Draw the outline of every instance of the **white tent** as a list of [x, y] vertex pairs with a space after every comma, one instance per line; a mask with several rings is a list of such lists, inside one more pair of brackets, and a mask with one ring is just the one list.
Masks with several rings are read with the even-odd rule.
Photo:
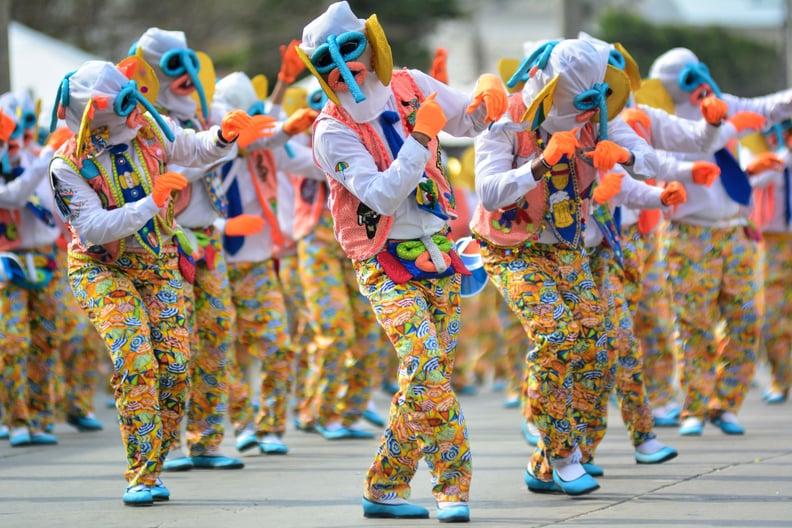
[[52, 107], [59, 83], [66, 74], [76, 69], [86, 61], [99, 58], [65, 43], [42, 34], [16, 22], [11, 22], [8, 27], [9, 39], [9, 55], [11, 82], [11, 91], [31, 90], [34, 97], [42, 100], [40, 123], [48, 127]]

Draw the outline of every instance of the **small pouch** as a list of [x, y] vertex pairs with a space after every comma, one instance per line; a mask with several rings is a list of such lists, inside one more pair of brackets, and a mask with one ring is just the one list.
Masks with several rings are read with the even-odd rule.
[[[464, 275], [470, 275], [470, 271], [466, 268], [453, 248], [453, 244], [443, 235], [433, 235], [430, 243], [438, 250], [435, 259], [432, 258], [432, 253], [426, 246], [425, 242], [421, 240], [389, 241], [384, 249], [377, 256], [377, 260], [385, 272], [395, 283], [400, 284], [413, 280], [432, 279], [445, 277], [457, 273]], [[434, 261], [441, 258], [443, 262], [443, 270], [439, 271]]]

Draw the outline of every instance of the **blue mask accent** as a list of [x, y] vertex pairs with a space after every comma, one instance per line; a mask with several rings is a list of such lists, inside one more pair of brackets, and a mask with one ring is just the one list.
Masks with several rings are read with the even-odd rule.
[[308, 98], [308, 104], [310, 108], [317, 111], [321, 111], [325, 105], [328, 99], [327, 95], [321, 88], [314, 91]]
[[121, 117], [126, 117], [140, 104], [152, 115], [166, 137], [171, 141], [175, 139], [171, 128], [167, 125], [162, 117], [149, 101], [138, 91], [136, 81], [129, 81], [116, 96], [113, 103], [113, 109], [115, 113]]
[[251, 116], [261, 115], [265, 115], [266, 113], [264, 102], [259, 100], [252, 105], [246, 112]]
[[50, 132], [52, 132], [56, 129], [58, 120], [57, 111], [59, 104], [65, 108], [68, 107], [70, 101], [69, 92], [69, 78], [77, 71], [75, 70], [66, 74], [60, 83], [57, 90], [51, 118], [50, 128]]
[[530, 77], [530, 73], [534, 67], [541, 70], [545, 68], [551, 55], [552, 51], [560, 41], [554, 40], [546, 43], [536, 49], [527, 57], [522, 61], [513, 75], [506, 83], [508, 88], [513, 88], [518, 84], [522, 82], [527, 82]]
[[606, 82], [594, 84], [594, 87], [579, 94], [574, 98], [573, 104], [577, 110], [586, 111], [599, 109], [600, 133], [600, 140], [607, 140], [608, 109], [607, 106], [607, 97], [611, 90]]
[[357, 103], [362, 102], [365, 97], [346, 63], [357, 59], [365, 52], [367, 45], [367, 40], [364, 34], [359, 32], [348, 32], [339, 36], [331, 35], [327, 38], [327, 42], [319, 46], [312, 54], [310, 58], [312, 64], [320, 74], [326, 74], [338, 67], [342, 78], [347, 85], [352, 95]]
[[703, 63], [687, 64], [680, 72], [678, 78], [678, 83], [681, 89], [687, 92], [692, 92], [697, 89], [700, 85], [706, 83], [711, 87], [715, 95], [720, 98], [722, 94], [718, 86], [711, 77], [708, 67]]
[[609, 55], [608, 64], [613, 66], [618, 69], [624, 71], [626, 67], [626, 60], [623, 54], [619, 50], [615, 49], [610, 49]]
[[175, 78], [187, 73], [194, 85], [199, 96], [202, 112], [204, 119], [208, 118], [208, 107], [204, 90], [198, 75], [200, 68], [200, 63], [196, 54], [192, 49], [186, 48], [172, 49], [164, 53], [160, 61], [160, 66], [163, 72], [167, 75]]

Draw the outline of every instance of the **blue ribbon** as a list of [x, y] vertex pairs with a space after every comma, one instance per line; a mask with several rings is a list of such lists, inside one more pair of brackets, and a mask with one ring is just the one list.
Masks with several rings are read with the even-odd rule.
[[[175, 78], [187, 72], [198, 93], [201, 105], [201, 108], [204, 119], [208, 119], [208, 107], [204, 90], [198, 74], [200, 67], [200, 63], [196, 54], [192, 49], [186, 48], [175, 48], [164, 53], [160, 61], [160, 66], [165, 74]], [[178, 57], [178, 66], [171, 67], [169, 63], [176, 57]]]
[[579, 94], [574, 98], [573, 104], [577, 110], [586, 111], [599, 109], [600, 114], [599, 118], [600, 124], [600, 140], [607, 140], [607, 127], [609, 118], [607, 104], [607, 96], [610, 88], [606, 82], [594, 84], [594, 87]]
[[692, 92], [702, 84], [707, 83], [712, 89], [716, 96], [720, 98], [722, 94], [718, 86], [712, 78], [708, 68], [704, 63], [700, 62], [686, 65], [680, 72], [678, 78], [678, 84], [685, 92]]
[[517, 69], [510, 79], [506, 83], [509, 88], [514, 88], [518, 83], [525, 82], [530, 78], [530, 73], [533, 68], [544, 69], [549, 61], [552, 51], [560, 41], [554, 40], [545, 43], [540, 46], [521, 62]]
[[57, 113], [59, 104], [65, 108], [70, 104], [69, 83], [69, 79], [76, 71], [75, 69], [74, 71], [67, 73], [61, 81], [58, 87], [52, 112], [50, 127], [50, 132], [53, 132], [57, 127], [58, 118]]

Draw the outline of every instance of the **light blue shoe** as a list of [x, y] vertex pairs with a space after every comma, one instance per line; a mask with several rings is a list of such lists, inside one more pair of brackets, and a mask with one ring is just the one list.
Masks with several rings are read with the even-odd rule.
[[436, 517], [439, 522], [445, 523], [470, 522], [470, 517], [469, 506], [465, 503], [461, 502], [456, 504], [437, 509]]
[[162, 469], [164, 471], [174, 472], [181, 471], [188, 471], [193, 469], [194, 465], [191, 457], [185, 456], [170, 459], [166, 459], [163, 464]]
[[123, 503], [127, 506], [137, 507], [153, 505], [153, 499], [150, 487], [145, 485], [137, 485], [128, 487], [122, 497]]
[[19, 427], [11, 430], [9, 437], [10, 447], [20, 447], [24, 446], [31, 445], [32, 441], [31, 435], [29, 430], [25, 427]]
[[596, 490], [600, 487], [596, 480], [592, 476], [587, 473], [571, 481], [565, 481], [560, 478], [556, 469], [553, 469], [553, 480], [561, 489], [566, 494], [572, 496], [578, 496], [590, 493]]
[[399, 385], [392, 381], [383, 381], [381, 388], [382, 391], [390, 396], [392, 396], [399, 391]]
[[284, 455], [288, 453], [288, 448], [285, 443], [282, 442], [280, 435], [268, 434], [258, 443], [259, 449], [262, 454]]
[[7, 439], [9, 439], [10, 435], [10, 429], [5, 425], [0, 425], [0, 440]]
[[525, 483], [529, 491], [536, 493], [554, 493], [558, 494], [563, 493], [562, 489], [553, 481], [545, 481], [537, 478], [527, 469], [524, 478]]
[[508, 398], [503, 402], [502, 407], [505, 409], [513, 409], [520, 408], [521, 404], [520, 399], [519, 397], [514, 397], [512, 398]]
[[704, 425], [702, 420], [694, 417], [690, 417], [685, 420], [682, 424], [679, 429], [679, 434], [682, 436], [701, 436], [703, 432]]
[[375, 437], [374, 433], [364, 430], [347, 427], [342, 427], [338, 429], [329, 430], [323, 426], [317, 424], [313, 427], [321, 436], [327, 440], [356, 439], [371, 439]]
[[35, 432], [30, 435], [31, 441], [29, 442], [33, 445], [57, 445], [58, 441], [56, 435], [45, 432]]
[[160, 502], [169, 501], [170, 497], [170, 492], [168, 488], [163, 483], [160, 478], [157, 478], [155, 485], [150, 488], [151, 495], [154, 502]]
[[392, 518], [415, 519], [422, 519], [429, 518], [429, 510], [421, 506], [407, 503], [405, 504], [392, 505], [379, 503], [363, 498], [362, 501], [363, 513], [365, 518]]
[[385, 419], [381, 417], [378, 413], [370, 409], [366, 409], [362, 414], [362, 418], [370, 423], [375, 426], [380, 427], [385, 427], [386, 423]]
[[241, 460], [234, 458], [221, 455], [217, 456], [194, 456], [190, 457], [195, 468], [198, 469], [216, 469], [227, 470], [240, 469], [244, 468], [244, 464]]
[[259, 443], [256, 433], [251, 429], [243, 429], [236, 437], [235, 441], [235, 445], [236, 449], [240, 452], [244, 452], [256, 447]]
[[670, 416], [665, 416], [661, 417], [653, 417], [653, 425], [656, 427], [675, 427], [679, 425], [679, 418]]
[[521, 428], [523, 436], [525, 440], [529, 445], [533, 446], [537, 446], [540, 438], [539, 435], [532, 432], [527, 421], [528, 420], [523, 420]]
[[643, 454], [636, 450], [635, 455], [636, 463], [641, 464], [657, 464], [665, 462], [674, 458], [678, 455], [678, 452], [673, 448], [666, 446], [656, 452], [651, 454]]
[[90, 414], [83, 416], [72, 414], [68, 414], [66, 420], [69, 425], [71, 425], [81, 432], [101, 431], [103, 428], [103, 423]]
[[724, 412], [718, 417], [711, 419], [712, 423], [720, 428], [722, 432], [728, 435], [741, 435], [745, 434], [745, 429], [737, 421], [735, 416], [729, 412]]
[[373, 432], [361, 429], [358, 429], [354, 427], [346, 427], [348, 438], [355, 439], [374, 439], [377, 435]]
[[592, 461], [587, 462], [582, 464], [582, 465], [587, 474], [593, 477], [599, 477], [604, 475], [604, 469], [599, 466], [595, 465]]
[[780, 404], [784, 403], [788, 397], [788, 391], [778, 391], [768, 390], [762, 395], [762, 399], [765, 403], [773, 405]]

